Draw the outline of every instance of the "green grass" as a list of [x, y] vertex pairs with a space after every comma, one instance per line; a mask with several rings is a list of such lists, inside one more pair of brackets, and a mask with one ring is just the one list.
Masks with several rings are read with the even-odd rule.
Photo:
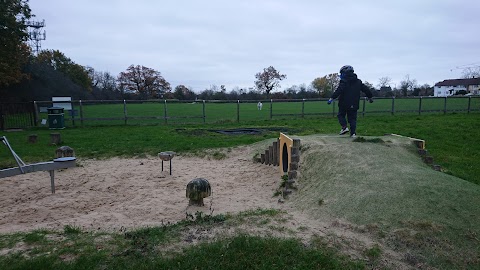
[[[125, 105], [122, 101], [98, 102], [82, 102], [81, 107], [79, 102], [74, 102], [72, 107], [78, 111], [78, 116], [74, 120], [65, 112], [65, 125], [69, 127], [75, 126], [148, 125], [183, 124], [219, 123], [238, 122], [243, 123], [253, 121], [277, 119], [286, 117], [291, 119], [300, 117], [313, 118], [323, 115], [334, 115], [338, 109], [336, 103], [327, 105], [325, 100], [300, 100], [264, 102], [263, 110], [259, 111], [255, 102], [242, 101], [238, 103], [234, 101], [180, 102], [159, 100], [161, 101], [126, 101]], [[462, 111], [466, 113], [470, 104], [470, 111], [480, 111], [480, 98], [451, 97], [447, 99], [441, 98], [426, 97], [422, 98], [376, 98], [374, 103], [370, 104], [361, 99], [359, 114], [373, 115], [406, 114], [415, 115], [420, 114], [442, 114], [445, 109], [449, 112]], [[39, 119], [47, 119], [47, 113], [40, 113]], [[50, 106], [46, 103], [42, 105], [38, 106]], [[84, 121], [79, 121], [80, 117], [84, 118]]]
[[[160, 126], [104, 126], [77, 128], [67, 128], [63, 130], [50, 130], [43, 128], [14, 132], [4, 132], [0, 135], [6, 136], [16, 153], [26, 162], [37, 162], [51, 160], [54, 156], [56, 146], [50, 144], [50, 133], [61, 133], [63, 144], [72, 147], [79, 158], [105, 158], [115, 156], [155, 155], [162, 151], [175, 151], [180, 153], [191, 152], [200, 152], [207, 149], [231, 147], [238, 145], [254, 143], [269, 138], [277, 137], [279, 131], [300, 135], [337, 133], [339, 128], [336, 118], [324, 116], [322, 117], [290, 120], [286, 119], [253, 121], [239, 125], [235, 122], [198, 125], [180, 126], [176, 125]], [[434, 156], [435, 163], [441, 165], [447, 173], [480, 185], [480, 166], [477, 166], [480, 155], [480, 114], [475, 113], [467, 114], [453, 114], [442, 115], [435, 114], [415, 116], [411, 115], [379, 116], [374, 115], [363, 117], [359, 116], [358, 123], [358, 134], [376, 136], [388, 133], [394, 133], [426, 140], [426, 147], [430, 155]], [[226, 128], [251, 127], [262, 128], [266, 131], [259, 135], [223, 135], [209, 130]], [[7, 148], [0, 149], [0, 167], [16, 166], [15, 162]], [[38, 140], [37, 144], [27, 144], [27, 138], [29, 134], [38, 134]], [[221, 154], [217, 154], [215, 158], [221, 158]]]
[[[319, 243], [318, 238], [307, 247], [299, 239], [291, 238], [263, 237], [240, 234], [229, 237], [222, 237], [212, 242], [203, 242], [196, 246], [175, 247], [176, 243], [182, 242], [182, 235], [192, 231], [209, 231], [226, 223], [238, 225], [240, 220], [247, 223], [257, 218], [274, 218], [281, 214], [276, 210], [258, 209], [242, 213], [236, 216], [212, 216], [161, 227], [143, 228], [123, 233], [85, 232], [74, 234], [50, 231], [39, 232], [41, 240], [26, 242], [20, 245], [5, 244], [15, 242], [20, 244], [19, 239], [31, 238], [31, 233], [19, 233], [12, 235], [0, 235], [0, 249], [10, 248], [12, 252], [0, 257], [0, 269], [7, 269], [284, 269], [288, 268], [301, 269], [366, 269], [362, 262], [347, 258], [328, 246]], [[268, 227], [267, 223], [255, 223], [260, 227]]]

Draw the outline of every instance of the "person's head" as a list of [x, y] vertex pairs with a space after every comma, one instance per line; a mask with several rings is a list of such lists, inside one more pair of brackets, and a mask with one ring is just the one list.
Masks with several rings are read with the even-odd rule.
[[342, 74], [353, 73], [354, 71], [353, 67], [349, 65], [347, 65], [343, 66], [340, 70], [340, 74]]
[[355, 73], [354, 72], [354, 71], [353, 67], [349, 65], [347, 65], [343, 66], [340, 70], [340, 78], [342, 79], [346, 77], [347, 75]]

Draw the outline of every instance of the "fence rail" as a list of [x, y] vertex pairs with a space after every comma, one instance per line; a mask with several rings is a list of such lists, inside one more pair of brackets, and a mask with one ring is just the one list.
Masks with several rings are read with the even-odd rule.
[[[190, 124], [228, 122], [237, 122], [257, 120], [267, 120], [283, 118], [309, 118], [323, 116], [336, 116], [338, 109], [335, 101], [328, 106], [325, 99], [296, 99], [294, 100], [261, 100], [263, 106], [261, 110], [257, 107], [258, 100], [235, 100], [231, 101], [207, 100], [196, 101], [156, 100], [139, 101], [135, 100], [103, 100], [99, 101], [87, 100], [73, 100], [70, 108], [64, 112], [65, 126], [136, 125], [140, 124], [145, 125]], [[471, 96], [467, 97], [439, 97], [375, 98], [373, 103], [369, 104], [366, 98], [360, 98], [359, 116], [384, 114], [392, 115], [401, 114], [413, 114], [417, 115], [431, 113], [463, 112], [468, 113], [480, 111], [480, 96]], [[47, 109], [55, 104], [50, 101], [36, 101], [27, 105], [13, 104], [0, 104], [0, 118], [2, 130], [14, 127], [27, 128], [33, 126], [42, 126], [48, 118]], [[8, 107], [9, 114], [4, 113], [5, 107]], [[29, 112], [24, 106], [32, 108]]]

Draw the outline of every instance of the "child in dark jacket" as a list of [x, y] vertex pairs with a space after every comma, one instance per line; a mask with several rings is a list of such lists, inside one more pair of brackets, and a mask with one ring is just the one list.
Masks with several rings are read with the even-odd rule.
[[[357, 77], [352, 66], [347, 65], [340, 68], [340, 82], [338, 87], [327, 103], [330, 104], [334, 99], [338, 98], [338, 103], [339, 111], [337, 115], [340, 124], [342, 128], [339, 135], [347, 134], [350, 131], [350, 137], [356, 137], [356, 129], [357, 113], [359, 106], [360, 92], [364, 92], [369, 99], [370, 104], [373, 102], [373, 96], [369, 88], [359, 79]], [[347, 126], [347, 119], [351, 129], [349, 130]]]

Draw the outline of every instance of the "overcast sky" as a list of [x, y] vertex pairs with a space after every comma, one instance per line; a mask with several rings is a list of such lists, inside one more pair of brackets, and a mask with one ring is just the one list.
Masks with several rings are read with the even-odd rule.
[[213, 85], [225, 85], [229, 91], [236, 86], [242, 88], [254, 86], [255, 74], [270, 66], [274, 66], [280, 73], [287, 75], [287, 79], [281, 82], [281, 91], [292, 85], [309, 84], [316, 78], [339, 71], [341, 66], [348, 64], [353, 66], [360, 79], [377, 85], [380, 77], [390, 77], [394, 86], [408, 75], [420, 84], [433, 84], [441, 80], [461, 77], [462, 67], [480, 65], [480, 1], [474, 0], [362, 0], [325, 1], [311, 0], [161, 0], [112, 1], [88, 0], [75, 1], [55, 0], [30, 0], [29, 4], [38, 21], [45, 20], [47, 36], [41, 48], [59, 50], [78, 64], [92, 67], [98, 71], [107, 71], [116, 76], [130, 65], [142, 65], [157, 70], [174, 87], [182, 83], [199, 92]]

